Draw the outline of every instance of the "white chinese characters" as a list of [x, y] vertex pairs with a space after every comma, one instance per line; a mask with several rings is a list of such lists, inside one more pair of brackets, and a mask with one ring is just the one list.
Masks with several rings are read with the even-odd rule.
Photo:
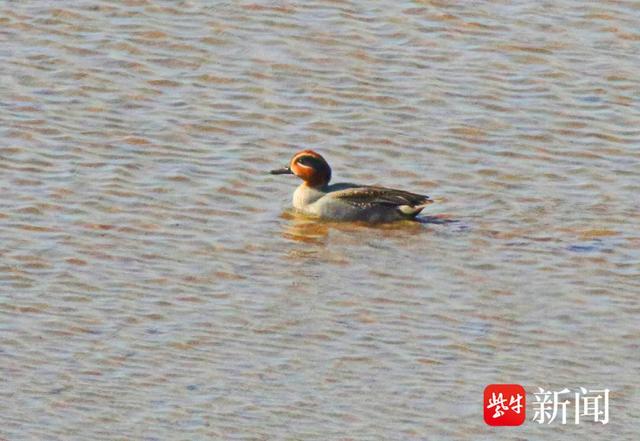
[[567, 424], [568, 408], [571, 403], [570, 398], [573, 398], [573, 409], [574, 423], [579, 424], [581, 419], [603, 424], [609, 423], [609, 389], [591, 390], [581, 387], [572, 395], [570, 390], [566, 388], [559, 391], [548, 391], [538, 386], [539, 391], [533, 394], [535, 399], [533, 403], [535, 414], [532, 421], [542, 424], [550, 424], [554, 421], [559, 418], [562, 424]]
[[520, 414], [522, 407], [522, 400], [523, 396], [520, 394], [511, 395], [508, 402], [504, 397], [502, 393], [497, 393], [499, 394], [492, 393], [492, 396], [486, 409], [494, 409], [495, 411], [492, 418], [498, 418], [504, 415], [504, 412], [510, 410], [518, 414]]
[[609, 421], [609, 411], [608, 407], [609, 397], [609, 389], [595, 390], [588, 390], [582, 387], [580, 389], [580, 393], [576, 392], [575, 395], [575, 424], [579, 424], [580, 417], [592, 417], [594, 422], [599, 422], [606, 425]]

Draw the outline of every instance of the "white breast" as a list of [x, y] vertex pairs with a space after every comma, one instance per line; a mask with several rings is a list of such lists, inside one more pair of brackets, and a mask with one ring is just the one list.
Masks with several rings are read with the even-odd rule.
[[321, 190], [316, 189], [308, 186], [302, 183], [295, 191], [293, 195], [293, 206], [297, 209], [303, 211], [308, 211], [308, 207], [326, 194], [326, 193]]

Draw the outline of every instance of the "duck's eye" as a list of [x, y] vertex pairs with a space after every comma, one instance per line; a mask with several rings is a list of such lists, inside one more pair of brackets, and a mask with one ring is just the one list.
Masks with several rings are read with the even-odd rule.
[[305, 166], [312, 167], [313, 165], [313, 159], [307, 156], [303, 156], [297, 160], [298, 163]]

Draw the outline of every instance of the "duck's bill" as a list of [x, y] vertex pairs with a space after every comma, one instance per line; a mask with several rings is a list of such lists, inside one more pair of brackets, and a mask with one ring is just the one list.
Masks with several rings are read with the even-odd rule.
[[278, 169], [272, 170], [271, 169], [270, 174], [276, 175], [287, 174], [293, 174], [293, 173], [290, 168], [291, 167], [286, 166], [285, 167]]

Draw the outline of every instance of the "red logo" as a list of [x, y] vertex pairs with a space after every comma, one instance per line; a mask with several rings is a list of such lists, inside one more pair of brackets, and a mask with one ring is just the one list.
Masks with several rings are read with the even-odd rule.
[[525, 417], [526, 393], [524, 389], [521, 385], [513, 384], [491, 384], [486, 387], [484, 391], [484, 420], [486, 424], [493, 426], [518, 426], [524, 423]]

